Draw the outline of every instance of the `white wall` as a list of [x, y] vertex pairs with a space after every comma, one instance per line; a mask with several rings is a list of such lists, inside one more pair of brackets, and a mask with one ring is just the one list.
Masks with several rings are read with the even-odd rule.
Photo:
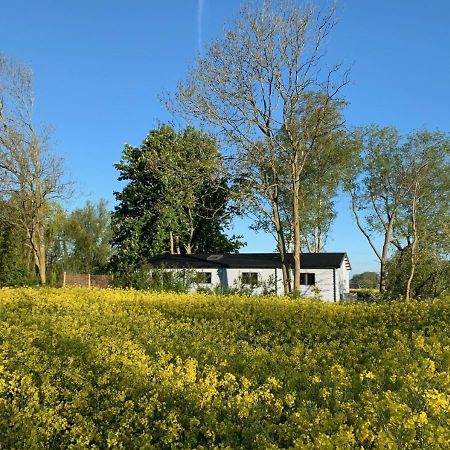
[[344, 295], [345, 294], [350, 292], [349, 280], [350, 278], [350, 272], [347, 268], [346, 263], [344, 259], [339, 269], [336, 269], [337, 292], [337, 299], [343, 299]]
[[[228, 269], [222, 268], [220, 269], [195, 269], [199, 272], [210, 272], [212, 275], [211, 280], [212, 284], [201, 284], [197, 287], [213, 289], [220, 286], [231, 289], [241, 287], [240, 278], [243, 272], [258, 273], [258, 283], [267, 283], [267, 286], [274, 290], [274, 280], [277, 279], [276, 292], [279, 296], [284, 294], [283, 286], [282, 273], [281, 268], [275, 269], [248, 269], [250, 268]], [[316, 282], [315, 286], [301, 286], [301, 296], [308, 297], [312, 297], [316, 295], [316, 287], [321, 298], [326, 301], [334, 301], [333, 274], [333, 269], [303, 269], [301, 273], [314, 273]], [[348, 272], [344, 265], [344, 270], [336, 269], [336, 302], [340, 297], [340, 282], [344, 290], [345, 280], [345, 273], [347, 276], [347, 285], [348, 283]], [[253, 293], [261, 295], [264, 291], [264, 287], [254, 288]]]
[[[223, 271], [222, 278], [224, 287], [231, 288], [239, 288], [241, 285], [240, 280], [242, 273], [258, 273], [258, 283], [266, 283], [268, 288], [275, 290], [277, 294], [283, 294], [283, 288], [281, 269], [258, 269], [240, 268], [238, 269], [230, 268], [228, 269], [222, 269]], [[259, 287], [252, 290], [256, 294], [262, 294], [264, 290], [264, 287]], [[277, 280], [276, 287], [275, 286], [275, 280]]]
[[323, 300], [333, 302], [334, 300], [333, 273], [333, 269], [305, 269], [300, 271], [303, 273], [315, 273], [315, 280], [316, 284], [313, 286], [301, 286], [301, 295], [307, 297], [311, 297], [315, 296], [315, 292], [318, 288], [318, 294]]
[[[211, 273], [211, 284], [198, 284], [199, 289], [200, 288], [206, 288], [213, 289], [221, 285], [221, 273], [222, 269], [220, 267], [219, 269], [215, 268], [212, 268], [208, 269], [194, 269], [198, 272], [207, 272]], [[195, 287], [192, 289], [195, 290]]]

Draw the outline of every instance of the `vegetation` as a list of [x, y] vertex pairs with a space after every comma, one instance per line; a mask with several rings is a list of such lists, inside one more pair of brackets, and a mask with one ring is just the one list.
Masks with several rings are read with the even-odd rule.
[[113, 236], [112, 242], [115, 250], [112, 265], [119, 272], [133, 271], [146, 263], [147, 258], [163, 253], [179, 254], [184, 253], [211, 253], [234, 252], [242, 245], [236, 237], [229, 238], [223, 233], [229, 221], [231, 212], [229, 208], [230, 191], [226, 177], [221, 169], [221, 159], [215, 140], [202, 132], [190, 127], [179, 133], [167, 125], [163, 125], [158, 129], [152, 130], [144, 140], [140, 147], [125, 146], [122, 159], [116, 166], [120, 173], [119, 180], [128, 182], [122, 191], [115, 193], [118, 203], [112, 216]]
[[[334, 136], [342, 134], [344, 122], [340, 111], [345, 104], [340, 93], [348, 81], [338, 65], [329, 68], [322, 62], [325, 43], [335, 24], [333, 8], [322, 14], [311, 8], [288, 1], [276, 2], [264, 2], [261, 8], [256, 2], [244, 6], [238, 19], [228, 27], [223, 38], [213, 42], [203, 56], [198, 57], [186, 80], [180, 84], [174, 100], [169, 104], [175, 111], [198, 120], [212, 127], [223, 137], [230, 151], [236, 176], [245, 180], [245, 189], [241, 192], [244, 204], [258, 219], [255, 225], [274, 234], [281, 259], [285, 293], [300, 290], [300, 253], [304, 236], [302, 232], [302, 220], [307, 217], [302, 215], [301, 207], [304, 202], [307, 178], [303, 172], [309, 160], [324, 161], [320, 156]], [[292, 286], [285, 256], [291, 243], [294, 256], [293, 281]], [[337, 153], [345, 150], [340, 146], [334, 146]], [[320, 207], [318, 217], [324, 217]]]
[[450, 298], [428, 302], [397, 302], [379, 305], [358, 304], [340, 305], [272, 298], [220, 297], [207, 295], [147, 294], [135, 291], [70, 289], [2, 289], [0, 315], [2, 364], [0, 374], [0, 420], [1, 446], [5, 448], [289, 448], [445, 448], [450, 440]]
[[379, 274], [376, 272], [362, 272], [364, 273], [354, 275], [350, 281], [350, 285], [354, 288], [370, 289], [374, 289], [378, 288], [379, 284]]
[[16, 227], [10, 223], [0, 223], [0, 286], [4, 285], [11, 286], [20, 286], [30, 284], [34, 284], [35, 281], [32, 261], [29, 249], [24, 243], [27, 239], [22, 229]]
[[46, 240], [47, 222], [47, 202], [53, 198], [59, 198], [67, 191], [68, 185], [64, 182], [61, 159], [49, 151], [50, 135], [46, 129], [35, 125], [33, 118], [34, 99], [31, 68], [26, 65], [18, 64], [0, 53], [0, 217], [0, 223], [7, 227], [14, 226], [21, 235], [25, 236], [39, 282], [44, 285], [47, 279], [46, 268], [47, 244]]
[[[425, 248], [421, 246], [418, 252], [419, 256], [415, 270], [415, 275], [411, 287], [411, 291], [414, 292], [414, 297], [418, 299], [430, 298], [434, 298], [450, 292], [450, 261], [446, 259], [432, 247]], [[409, 276], [411, 272], [411, 262], [406, 252], [396, 252], [388, 263], [387, 286], [387, 291], [394, 297], [403, 296], [406, 291]]]
[[96, 203], [89, 201], [83, 207], [77, 208], [70, 212], [66, 212], [57, 204], [53, 204], [53, 209], [49, 215], [48, 239], [49, 243], [47, 257], [51, 278], [54, 283], [59, 282], [62, 271], [78, 273], [103, 274], [109, 271], [109, 263], [112, 253], [110, 241], [112, 237], [110, 212], [104, 199]]
[[[398, 251], [397, 263], [401, 259], [403, 269], [408, 268], [408, 275], [402, 292], [407, 298], [411, 297], [413, 281], [420, 258], [421, 251], [433, 250], [436, 259], [447, 259], [449, 254], [449, 231], [448, 212], [450, 185], [450, 136], [441, 132], [419, 131], [403, 136], [395, 128], [389, 127], [370, 126], [356, 130], [354, 143], [360, 148], [360, 158], [355, 161], [355, 167], [351, 177], [348, 181], [347, 188], [351, 198], [352, 208], [357, 225], [366, 238], [380, 262], [380, 292], [386, 292], [387, 269], [392, 247]], [[381, 238], [381, 245], [377, 245], [377, 238]], [[405, 258], [409, 258], [409, 264], [405, 264]]]
[[[139, 147], [126, 144], [120, 161], [115, 166], [125, 187], [115, 194], [117, 203], [111, 216], [103, 200], [68, 212], [59, 203], [70, 191], [60, 158], [51, 151], [49, 130], [36, 124], [33, 117], [34, 100], [31, 68], [0, 54], [0, 286], [59, 284], [63, 271], [99, 273], [114, 272], [119, 286], [173, 289], [173, 285], [148, 278], [148, 257], [163, 253], [179, 254], [236, 252], [244, 243], [225, 234], [235, 214], [245, 213], [254, 219], [249, 228], [273, 234], [280, 257], [285, 294], [296, 296], [300, 285], [300, 251], [322, 252], [336, 212], [333, 203], [342, 186], [349, 196], [355, 221], [380, 262], [379, 287], [381, 298], [431, 298], [449, 292], [450, 234], [448, 212], [450, 189], [450, 138], [448, 133], [422, 129], [401, 134], [396, 128], [373, 125], [353, 129], [344, 122], [344, 90], [349, 80], [339, 63], [327, 68], [324, 47], [336, 24], [334, 6], [321, 11], [289, 0], [248, 3], [239, 16], [199, 57], [177, 91], [167, 102], [172, 110], [200, 126], [178, 130], [167, 124], [151, 130]], [[294, 266], [289, 268], [287, 252], [294, 253]], [[374, 287], [368, 278], [360, 286]], [[187, 290], [178, 281], [176, 290]]]

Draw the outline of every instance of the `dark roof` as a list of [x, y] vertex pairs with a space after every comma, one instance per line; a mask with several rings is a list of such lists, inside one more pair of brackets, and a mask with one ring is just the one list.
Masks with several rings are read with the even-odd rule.
[[[281, 261], [279, 253], [242, 253], [240, 254], [222, 254], [218, 255], [204, 254], [176, 255], [160, 255], [149, 259], [149, 263], [155, 266], [178, 267], [207, 268], [217, 268], [221, 267], [230, 268], [246, 268], [250, 269], [265, 268], [281, 268]], [[305, 269], [320, 268], [339, 268], [344, 260], [349, 271], [351, 267], [346, 253], [301, 253], [301, 267]], [[289, 264], [293, 265], [294, 261], [292, 252], [287, 255]]]

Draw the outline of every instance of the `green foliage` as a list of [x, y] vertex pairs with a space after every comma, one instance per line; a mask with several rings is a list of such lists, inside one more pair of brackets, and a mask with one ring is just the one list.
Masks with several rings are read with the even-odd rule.
[[162, 267], [155, 267], [145, 264], [131, 272], [119, 274], [114, 278], [112, 285], [116, 287], [159, 292], [169, 292], [186, 293], [195, 285], [197, 274], [193, 269], [184, 269], [172, 270]]
[[[408, 278], [416, 276], [415, 271], [418, 260], [426, 258], [427, 249], [433, 249], [434, 257], [440, 259], [448, 259], [450, 244], [449, 235], [448, 206], [450, 199], [450, 139], [448, 134], [438, 131], [419, 130], [403, 136], [396, 128], [373, 126], [357, 129], [355, 144], [360, 146], [361, 153], [346, 186], [352, 198], [352, 207], [358, 226], [365, 236], [380, 261], [380, 289], [385, 291], [387, 274], [386, 265], [394, 250], [402, 255], [403, 263], [409, 258]], [[399, 287], [398, 282], [391, 283], [391, 287]], [[408, 265], [402, 264], [403, 271]], [[378, 246], [379, 237], [383, 238]]]
[[112, 252], [110, 242], [112, 235], [110, 223], [110, 213], [107, 208], [107, 201], [101, 200], [96, 204], [88, 201], [84, 207], [76, 209], [69, 213], [63, 210], [59, 204], [51, 204], [52, 208], [49, 214], [48, 237], [49, 246], [47, 256], [50, 272], [49, 277], [53, 284], [57, 283], [63, 271], [79, 273], [102, 274], [107, 272], [109, 262]]
[[[304, 162], [300, 178], [300, 215], [302, 234], [302, 247], [304, 251], [313, 252], [323, 251], [332, 223], [336, 215], [334, 207], [334, 200], [340, 186], [356, 155], [354, 145], [349, 145], [343, 126], [344, 122], [343, 110], [347, 103], [341, 99], [330, 99], [322, 92], [307, 92], [302, 95], [301, 105], [298, 109], [294, 122], [290, 124], [291, 139], [284, 137], [287, 133], [282, 129], [283, 145], [289, 147], [294, 142], [301, 142], [301, 147], [305, 149], [303, 158]], [[283, 209], [288, 212], [291, 208], [292, 196], [288, 182], [282, 189], [283, 203]], [[283, 172], [288, 173], [290, 165], [288, 157]], [[320, 124], [320, 132], [317, 136], [316, 124]]]
[[32, 285], [36, 283], [36, 277], [32, 270], [31, 256], [24, 243], [26, 240], [23, 231], [10, 224], [0, 222], [0, 286], [15, 286]]
[[360, 274], [355, 274], [350, 281], [351, 286], [355, 288], [370, 289], [374, 289], [378, 288], [379, 284], [379, 273], [375, 272], [364, 272]]
[[0, 291], [0, 349], [2, 360], [0, 375], [0, 431], [2, 448], [254, 448], [350, 449], [447, 448], [450, 441], [450, 357], [450, 298], [426, 302], [395, 302], [379, 305], [359, 304], [343, 305], [297, 300], [196, 295], [150, 294], [134, 291], [71, 289], [9, 290]]
[[77, 209], [70, 213], [65, 227], [66, 229], [65, 233], [68, 241], [66, 245], [70, 248], [67, 264], [70, 270], [76, 270], [83, 273], [88, 273], [95, 274], [104, 273], [111, 257], [111, 249], [110, 242], [112, 235], [110, 224], [110, 213], [107, 208], [107, 202], [101, 199], [97, 204], [88, 201], [84, 207]]
[[377, 287], [377, 289], [373, 288], [361, 288], [359, 289], [350, 289], [350, 292], [356, 294], [356, 300], [363, 302], [370, 303], [385, 303], [393, 300], [394, 297], [388, 292], [381, 293]]
[[[412, 296], [415, 298], [434, 298], [440, 295], [450, 292], [450, 261], [444, 258], [434, 251], [432, 246], [427, 245], [426, 247], [422, 246], [418, 252], [419, 256], [412, 286]], [[387, 287], [389, 291], [395, 296], [405, 295], [406, 285], [411, 266], [411, 262], [408, 248], [401, 252], [396, 252], [388, 263]]]
[[114, 256], [113, 267], [120, 272], [131, 271], [145, 263], [148, 257], [163, 253], [216, 253], [236, 251], [242, 244], [235, 238], [228, 238], [223, 231], [227, 225], [231, 214], [227, 206], [230, 192], [225, 177], [220, 173], [221, 159], [215, 142], [209, 135], [190, 127], [179, 133], [167, 125], [163, 125], [158, 129], [152, 130], [144, 140], [140, 147], [126, 145], [120, 162], [115, 166], [120, 174], [118, 180], [128, 182], [123, 191], [114, 193], [119, 203], [112, 215]]

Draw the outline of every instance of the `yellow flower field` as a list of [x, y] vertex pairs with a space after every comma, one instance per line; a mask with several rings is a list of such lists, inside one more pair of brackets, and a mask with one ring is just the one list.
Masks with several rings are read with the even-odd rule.
[[0, 448], [113, 448], [140, 449], [163, 448], [272, 448], [331, 449], [376, 448], [381, 449], [450, 448], [450, 298], [425, 303], [357, 304], [342, 305], [274, 298], [222, 297], [203, 294], [184, 295], [113, 290], [74, 289], [0, 289]]

